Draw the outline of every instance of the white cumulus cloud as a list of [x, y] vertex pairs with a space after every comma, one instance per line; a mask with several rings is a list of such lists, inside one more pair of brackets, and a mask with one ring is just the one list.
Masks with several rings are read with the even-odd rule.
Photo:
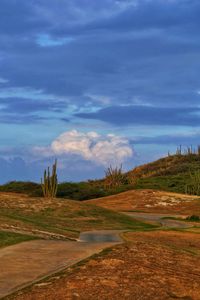
[[109, 164], [114, 164], [116, 165], [122, 163], [133, 155], [133, 150], [130, 145], [128, 139], [113, 134], [101, 135], [95, 132], [90, 132], [86, 133], [73, 130], [71, 131], [65, 132], [59, 136], [53, 141], [49, 147], [35, 147], [34, 152], [44, 156], [54, 155], [58, 157], [65, 155], [77, 155], [86, 160], [94, 162], [97, 164], [105, 166]]

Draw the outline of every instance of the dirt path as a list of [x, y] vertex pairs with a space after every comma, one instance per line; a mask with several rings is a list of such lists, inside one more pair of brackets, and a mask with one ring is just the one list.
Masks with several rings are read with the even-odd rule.
[[[198, 234], [176, 231], [164, 231], [132, 232], [128, 232], [123, 235], [128, 242], [116, 246], [103, 255], [97, 256], [90, 259], [81, 266], [72, 269], [68, 268], [63, 274], [52, 277], [45, 281], [40, 285], [34, 285], [27, 290], [19, 293], [13, 298], [16, 300], [117, 300], [200, 300], [200, 240]], [[10, 296], [9, 300], [14, 300]]]
[[162, 219], [168, 217], [172, 217], [177, 218], [181, 216], [179, 215], [170, 215], [162, 214], [144, 213], [131, 212], [127, 212], [123, 214], [133, 217], [140, 220], [147, 221], [151, 221], [159, 223], [164, 227], [181, 229], [194, 227], [190, 224], [187, 224], [184, 222], [176, 220], [170, 219]]
[[99, 232], [95, 231], [88, 233], [81, 233], [79, 242], [67, 241], [37, 240], [26, 242], [4, 248], [0, 250], [0, 298], [5, 296], [30, 284], [47, 276], [74, 264], [110, 246], [120, 243], [121, 241], [117, 231], [101, 231]]

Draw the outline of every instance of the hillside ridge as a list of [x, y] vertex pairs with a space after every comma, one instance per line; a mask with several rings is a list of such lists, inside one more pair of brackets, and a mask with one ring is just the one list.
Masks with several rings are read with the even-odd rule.
[[[198, 171], [200, 176], [200, 153], [196, 153], [168, 155], [155, 161], [138, 166], [125, 173], [120, 173], [124, 181], [119, 185], [110, 188], [106, 186], [106, 180], [105, 178], [98, 180], [87, 180], [89, 181], [75, 183], [71, 182], [63, 182], [58, 185], [58, 190], [57, 197], [83, 201], [85, 200], [103, 197], [116, 194], [134, 189], [147, 189], [160, 190], [178, 193], [187, 193], [186, 188], [191, 181], [191, 175]], [[4, 192], [23, 193], [36, 197], [42, 197], [42, 190], [39, 183], [13, 181], [0, 186], [0, 191]], [[190, 194], [195, 194], [200, 195], [200, 193], [191, 192]]]

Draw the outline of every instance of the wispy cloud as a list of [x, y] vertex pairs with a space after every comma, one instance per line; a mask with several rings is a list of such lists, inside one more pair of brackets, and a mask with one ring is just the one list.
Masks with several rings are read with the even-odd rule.
[[71, 37], [59, 38], [52, 38], [50, 35], [46, 34], [39, 34], [36, 40], [37, 44], [42, 47], [53, 47], [65, 45], [74, 41], [76, 39]]
[[0, 113], [19, 114], [31, 113], [36, 112], [62, 112], [65, 108], [66, 110], [67, 106], [66, 102], [62, 101], [55, 101], [51, 102], [49, 99], [45, 100], [41, 100], [37, 99], [37, 100], [32, 99], [20, 98], [6, 98], [1, 100], [0, 105]]
[[45, 93], [45, 91], [41, 89], [36, 89], [29, 87], [15, 87], [11, 86], [13, 87], [4, 87], [0, 88], [0, 98], [8, 98], [29, 99], [33, 99], [38, 100], [36, 99], [43, 100], [41, 99], [47, 100], [45, 99], [52, 100], [57, 100], [58, 98], [58, 96], [51, 94]]
[[9, 82], [10, 81], [4, 78], [0, 77], [0, 84], [4, 84]]

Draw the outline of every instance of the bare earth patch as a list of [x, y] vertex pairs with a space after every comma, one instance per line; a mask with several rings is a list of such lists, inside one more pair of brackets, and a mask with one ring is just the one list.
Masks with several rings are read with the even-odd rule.
[[195, 211], [195, 214], [200, 214], [200, 198], [196, 196], [191, 196], [183, 194], [179, 194], [167, 192], [152, 190], [131, 190], [123, 193], [102, 198], [92, 200], [88, 200], [85, 202], [106, 208], [119, 211], [131, 211], [138, 210], [146, 212], [164, 213], [179, 214], [193, 214]]
[[28, 195], [22, 194], [12, 193], [8, 193], [0, 192], [0, 204], [1, 208], [12, 209], [23, 209], [24, 212], [39, 212], [42, 210], [47, 209], [50, 207], [51, 209], [55, 208], [56, 209], [64, 207], [67, 201], [67, 205], [70, 210], [75, 210], [79, 208], [80, 206], [80, 202], [73, 201], [70, 206], [70, 204], [68, 200], [58, 201], [54, 199], [50, 199], [35, 197], [29, 197]]
[[52, 278], [40, 285], [35, 285], [30, 289], [19, 294], [15, 295], [14, 299], [21, 300], [56, 300], [71, 299], [92, 300], [96, 299], [103, 300], [114, 299], [147, 300], [167, 300], [171, 299], [196, 300], [200, 300], [200, 257], [199, 253], [200, 241], [195, 234], [175, 232], [161, 232], [126, 233], [124, 238], [128, 241], [125, 244], [114, 247], [112, 251], [91, 259], [83, 265], [74, 268], [68, 269], [62, 274]]

